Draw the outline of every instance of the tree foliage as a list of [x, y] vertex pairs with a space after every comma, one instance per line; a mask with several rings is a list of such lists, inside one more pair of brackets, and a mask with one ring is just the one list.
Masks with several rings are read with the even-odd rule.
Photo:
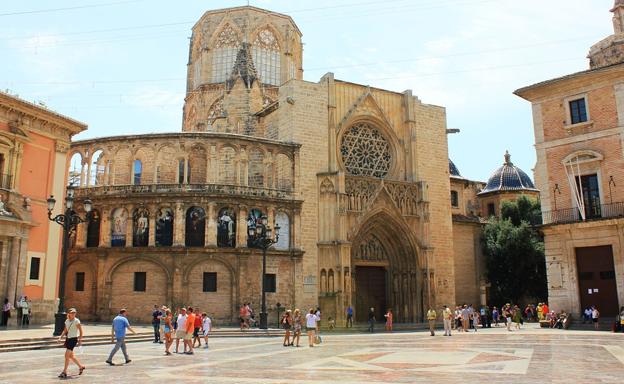
[[539, 215], [540, 206], [538, 202], [521, 196], [517, 201], [505, 202], [502, 206], [500, 219], [494, 218], [485, 226], [482, 240], [487, 272], [487, 278], [490, 283], [490, 300], [493, 304], [498, 305], [507, 302], [519, 303], [522, 299], [533, 299], [546, 301], [547, 297], [546, 269], [545, 265], [544, 244], [540, 235], [531, 225]]

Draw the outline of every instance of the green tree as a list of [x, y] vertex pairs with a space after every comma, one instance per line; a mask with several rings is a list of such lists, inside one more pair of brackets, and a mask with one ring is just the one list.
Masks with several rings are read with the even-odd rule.
[[520, 303], [522, 299], [533, 299], [547, 301], [547, 289], [544, 244], [540, 235], [530, 223], [535, 223], [540, 214], [540, 206], [538, 202], [522, 196], [516, 201], [503, 203], [501, 210], [501, 219], [493, 218], [485, 227], [482, 240], [487, 272], [487, 278], [490, 283], [490, 300], [493, 304], [498, 305], [508, 302]]

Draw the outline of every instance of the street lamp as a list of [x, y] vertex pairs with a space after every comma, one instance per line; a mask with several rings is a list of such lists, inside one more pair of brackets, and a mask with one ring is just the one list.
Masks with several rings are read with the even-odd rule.
[[[57, 313], [55, 315], [55, 325], [54, 336], [60, 336], [64, 329], [64, 324], [66, 319], [66, 315], [64, 305], [66, 269], [67, 265], [67, 259], [70, 237], [78, 224], [88, 221], [79, 216], [73, 209], [75, 189], [73, 185], [68, 185], [65, 200], [65, 212], [52, 217], [52, 212], [55, 206], [56, 201], [52, 195], [47, 200], [48, 216], [49, 220], [57, 223], [62, 226], [63, 230], [62, 257], [62, 262], [60, 271], [58, 292], [59, 302]], [[92, 210], [92, 201], [87, 198], [84, 202], [84, 209], [87, 214]]]
[[274, 239], [272, 234], [272, 230], [268, 224], [268, 220], [266, 216], [264, 216], [257, 219], [255, 226], [248, 226], [249, 245], [254, 248], [262, 249], [262, 297], [259, 329], [268, 329], [268, 316], [266, 308], [266, 254], [269, 247], [278, 242], [279, 236], [280, 226], [276, 224], [275, 229]]

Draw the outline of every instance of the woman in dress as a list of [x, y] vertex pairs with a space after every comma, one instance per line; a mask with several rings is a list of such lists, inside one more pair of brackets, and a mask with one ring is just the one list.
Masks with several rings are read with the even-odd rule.
[[392, 309], [388, 309], [387, 313], [383, 316], [386, 318], [386, 331], [392, 332], [393, 330], [393, 316]]
[[292, 325], [292, 316], [291, 318], [292, 313], [291, 310], [288, 310], [283, 314], [281, 322], [282, 326], [285, 331], [284, 339], [283, 342], [283, 346], [290, 346], [294, 345], [290, 342], [290, 337]]
[[293, 319], [293, 341], [291, 345], [296, 342], [295, 347], [299, 347], [300, 338], [302, 327], [303, 320], [299, 309], [295, 309]]
[[83, 331], [80, 321], [76, 316], [76, 310], [72, 308], [68, 310], [68, 311], [64, 329], [58, 340], [61, 342], [64, 335], [65, 337], [64, 347], [66, 348], [65, 355], [64, 370], [57, 376], [60, 378], [67, 378], [67, 371], [70, 361], [73, 361], [79, 368], [79, 375], [82, 375], [86, 367], [80, 363], [80, 362], [75, 356], [73, 351], [76, 345], [82, 345]]
[[170, 310], [166, 308], [165, 315], [164, 325], [165, 347], [165, 354], [168, 355], [173, 355], [169, 350], [173, 342], [172, 333], [174, 329], [173, 320], [173, 316]]

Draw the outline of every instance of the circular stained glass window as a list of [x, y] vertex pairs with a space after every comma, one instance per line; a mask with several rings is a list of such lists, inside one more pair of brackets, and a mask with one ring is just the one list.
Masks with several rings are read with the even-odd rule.
[[341, 152], [342, 160], [348, 173], [357, 176], [366, 176], [380, 178], [384, 178], [387, 174], [391, 166], [392, 158], [390, 151], [390, 145], [382, 135], [377, 128], [367, 123], [359, 123], [349, 128], [343, 136], [341, 146]]

